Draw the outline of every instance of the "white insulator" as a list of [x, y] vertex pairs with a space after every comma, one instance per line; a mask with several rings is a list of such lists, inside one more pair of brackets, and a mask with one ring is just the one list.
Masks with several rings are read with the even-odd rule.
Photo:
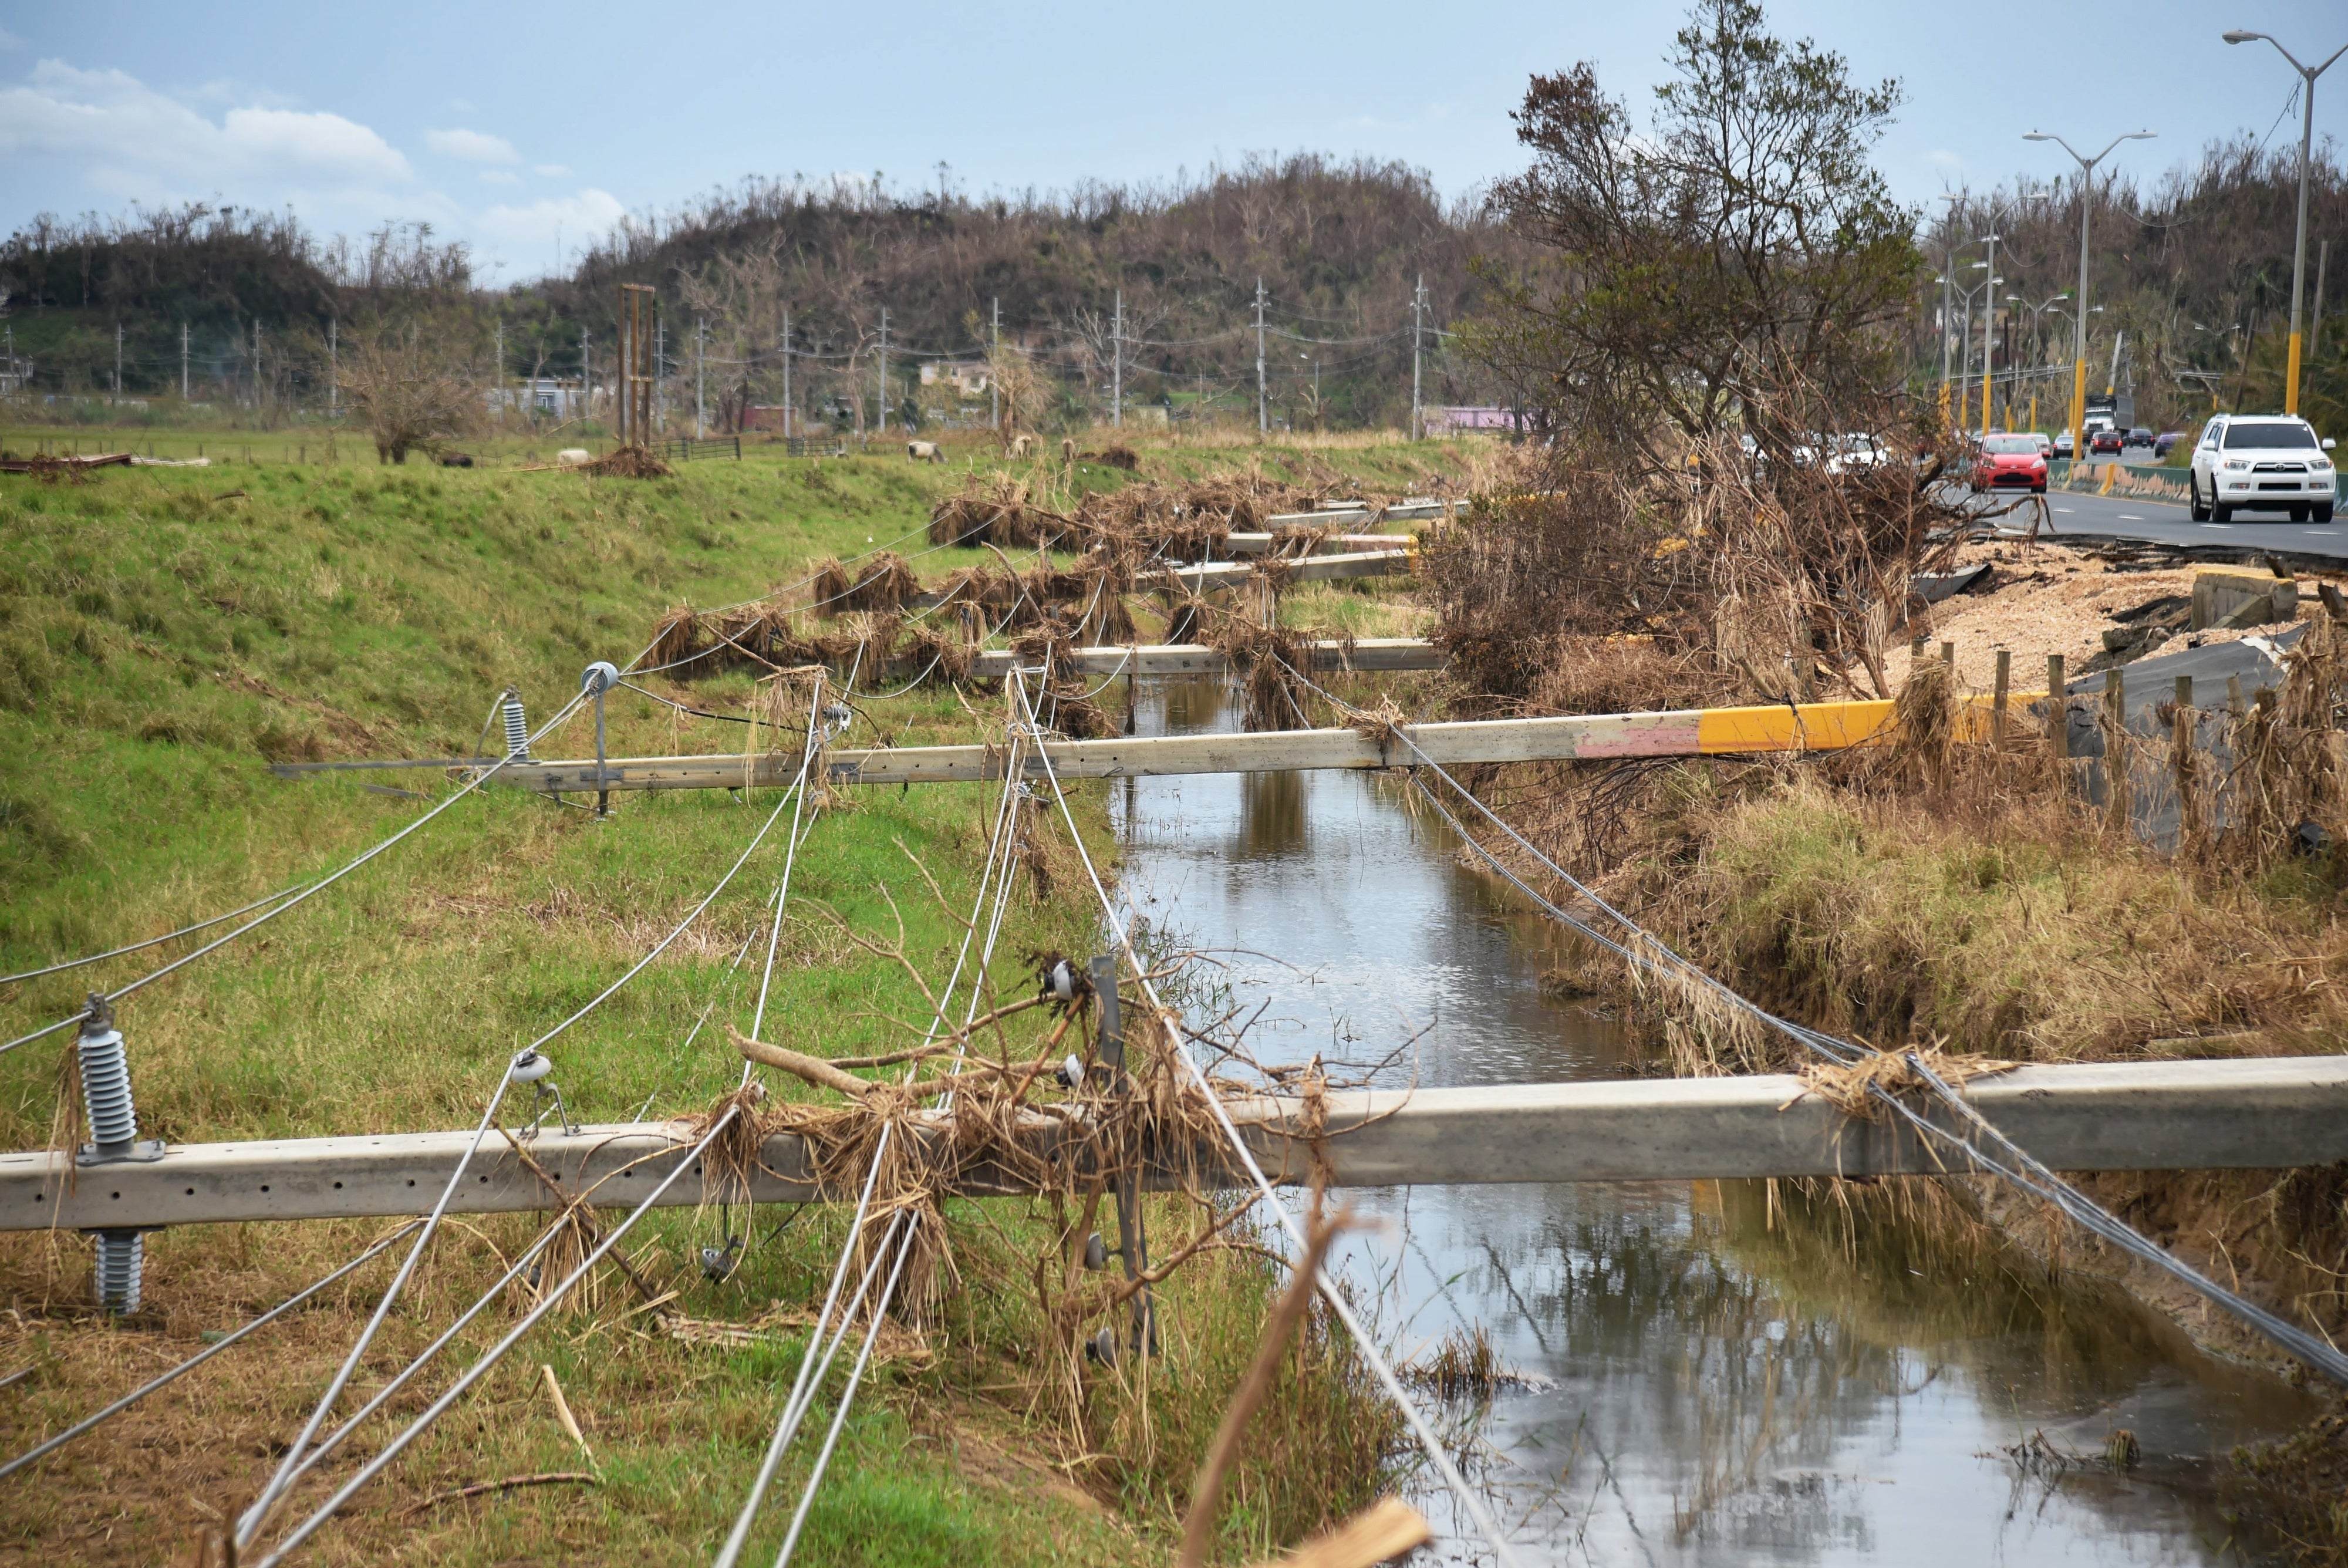
[[94, 1031], [82, 1033], [78, 1041], [79, 1067], [83, 1094], [93, 1141], [100, 1153], [114, 1153], [138, 1141], [137, 1119], [122, 1035], [109, 1026]]
[[554, 1068], [551, 1059], [544, 1055], [532, 1051], [524, 1054], [514, 1061], [510, 1070], [512, 1080], [516, 1082], [532, 1083], [547, 1078]]
[[621, 677], [619, 669], [608, 661], [596, 661], [584, 668], [582, 677], [582, 692], [591, 696], [608, 692], [617, 686]]
[[98, 1301], [103, 1310], [115, 1315], [135, 1314], [139, 1309], [143, 1263], [143, 1235], [136, 1230], [105, 1230], [96, 1233], [95, 1282]]
[[1065, 1004], [1073, 1001], [1076, 991], [1076, 977], [1071, 965], [1064, 958], [1054, 962], [1047, 974], [1046, 982], [1049, 995], [1055, 1000]]
[[528, 748], [530, 733], [522, 699], [517, 692], [509, 690], [503, 699], [502, 708], [508, 755], [525, 759], [529, 757]]
[[1085, 1065], [1073, 1054], [1066, 1056], [1054, 1076], [1064, 1088], [1075, 1089], [1086, 1080]]

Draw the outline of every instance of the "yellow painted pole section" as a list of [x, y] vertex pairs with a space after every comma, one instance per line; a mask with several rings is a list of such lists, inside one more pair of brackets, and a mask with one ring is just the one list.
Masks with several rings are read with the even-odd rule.
[[2086, 366], [2084, 356], [2075, 360], [2075, 381], [2071, 412], [2071, 428], [2074, 443], [2074, 463], [2084, 463], [2087, 457], [2084, 435], [2084, 407]]
[[1993, 376], [1991, 366], [1985, 362], [1982, 403], [1982, 429], [1984, 436], [1990, 431], [1992, 420], [1992, 396], [1993, 385]]
[[2104, 468], [2098, 494], [2107, 496], [2112, 493], [2118, 464], [2116, 460]]
[[2302, 361], [2302, 335], [2297, 330], [2290, 334], [2284, 410], [2287, 414], [2296, 414]]
[[[1890, 701], [1849, 701], [1701, 710], [1698, 715], [1697, 752], [1704, 755], [1728, 755], [1764, 752], [1838, 749], [1890, 738], [1895, 728], [1894, 704]], [[1960, 698], [1960, 736], [1970, 740], [1986, 740], [1993, 735], [1996, 706], [1993, 695], [1966, 695]], [[2048, 695], [2042, 692], [2009, 692], [2008, 707], [2024, 710]]]

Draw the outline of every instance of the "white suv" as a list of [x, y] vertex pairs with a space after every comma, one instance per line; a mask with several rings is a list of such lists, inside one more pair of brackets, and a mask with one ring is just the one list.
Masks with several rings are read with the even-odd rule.
[[2238, 509], [2284, 510], [2292, 521], [2332, 521], [2337, 482], [2332, 460], [2325, 455], [2337, 443], [2318, 438], [2308, 422], [2294, 416], [2219, 415], [2209, 418], [2192, 456], [2190, 515], [2195, 521], [2229, 522]]

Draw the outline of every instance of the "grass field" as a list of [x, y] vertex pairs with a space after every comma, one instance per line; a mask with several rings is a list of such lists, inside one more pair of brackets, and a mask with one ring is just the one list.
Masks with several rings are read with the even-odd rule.
[[[920, 548], [928, 506], [983, 460], [974, 447], [937, 469], [891, 457], [695, 462], [667, 481], [521, 470], [532, 444], [482, 443], [472, 470], [335, 461], [302, 439], [173, 431], [151, 437], [165, 456], [204, 440], [211, 468], [103, 469], [81, 483], [0, 477], [0, 961], [12, 973], [160, 934], [332, 868], [412, 820], [454, 787], [436, 773], [273, 778], [266, 758], [469, 755], [496, 694], [510, 682], [541, 723], [567, 701], [590, 659], [628, 663], [664, 608], [757, 597], [825, 555]], [[682, 918], [747, 845], [774, 798], [711, 792], [616, 796], [612, 818], [490, 789], [282, 921], [121, 1005], [144, 1133], [180, 1140], [471, 1125], [507, 1057], [592, 998]], [[1029, 1260], [1056, 1233], [1042, 1204], [956, 1205], [960, 1288], [918, 1356], [884, 1363], [810, 1521], [802, 1562], [1111, 1563], [1162, 1556], [1187, 1476], [1251, 1345], [1270, 1269], [1244, 1253], [1218, 1254], [1170, 1293], [1166, 1331], [1180, 1385], [1091, 1394], [1107, 1453], [1076, 1454], [1040, 1411]], [[797, 1358], [788, 1325], [751, 1346], [692, 1346], [654, 1335], [610, 1281], [596, 1306], [560, 1314], [312, 1548], [318, 1560], [704, 1562], [730, 1521]], [[384, 1264], [0, 1490], [0, 1556], [141, 1563], [181, 1554], [207, 1521], [249, 1498], [363, 1319], [389, 1270]], [[74, 1235], [0, 1236], [0, 1371], [37, 1370], [0, 1395], [0, 1453], [13, 1454], [321, 1274], [379, 1232], [358, 1224], [178, 1230], [149, 1238], [146, 1312], [116, 1325], [88, 1310], [88, 1245]], [[894, 1043], [922, 1005], [900, 968], [853, 945], [819, 910], [872, 931], [903, 912], [909, 954], [933, 971], [959, 929], [908, 862], [918, 858], [958, 908], [974, 891], [992, 787], [860, 791], [815, 826], [798, 859], [766, 1034], [826, 1056]], [[592, 1121], [700, 1110], [739, 1073], [720, 1025], [748, 1026], [757, 965], [730, 969], [779, 872], [779, 830], [695, 927], [635, 982], [548, 1047], [576, 1113]], [[1348, 1429], [1377, 1436], [1341, 1351], [1323, 1347], [1237, 1488], [1225, 1542], [1233, 1553], [1270, 1547], [1360, 1494], [1365, 1475], [1330, 1472]], [[676, 1211], [646, 1222], [639, 1263], [694, 1318], [741, 1322], [808, 1303], [840, 1240], [838, 1218], [811, 1209], [713, 1286], [693, 1264], [722, 1221]], [[1465, 455], [1441, 444], [1145, 449], [1145, 471], [1170, 476], [1261, 462], [1266, 472], [1395, 494], [1462, 469]], [[381, 1377], [447, 1324], [535, 1229], [513, 1216], [450, 1228], [361, 1377]], [[1001, 696], [928, 688], [867, 707], [850, 743], [977, 738], [1000, 725]], [[65, 1035], [0, 1056], [0, 1142], [17, 1150], [47, 1143]], [[991, 981], [1004, 995], [1027, 987], [1024, 953], [1097, 944], [1096, 911], [1066, 893], [1016, 903]], [[9, 1037], [48, 1022], [191, 945], [185, 942], [0, 992]], [[733, 750], [744, 733], [621, 691], [608, 706], [612, 752]], [[1303, 605], [1315, 621], [1380, 632], [1411, 618], [1376, 584]], [[434, 1505], [448, 1488], [567, 1469], [602, 1480]], [[724, 709], [749, 696], [740, 676], [654, 690]], [[541, 1367], [552, 1367], [594, 1452], [582, 1456], [556, 1422]], [[542, 756], [589, 753], [584, 714], [540, 744]], [[788, 1466], [758, 1542], [770, 1553], [796, 1487]], [[917, 562], [925, 575], [983, 555], [942, 550]], [[479, 1348], [514, 1315], [500, 1305], [466, 1342]], [[1091, 832], [1107, 832], [1097, 789], [1078, 794]], [[55, 433], [0, 432], [18, 452]]]

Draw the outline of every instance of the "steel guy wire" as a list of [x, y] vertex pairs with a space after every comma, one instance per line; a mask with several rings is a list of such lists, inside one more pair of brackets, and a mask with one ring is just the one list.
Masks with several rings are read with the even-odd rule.
[[273, 1308], [191, 1355], [183, 1361], [60, 1433], [0, 1467], [0, 1480], [26, 1467], [90, 1430], [290, 1311], [363, 1265], [422, 1222], [421, 1218], [412, 1220], [367, 1246], [358, 1255]]
[[[1914, 1053], [1902, 1056], [1941, 1101], [2008, 1155], [2018, 1171], [1988, 1157], [1973, 1142], [1922, 1116], [1879, 1085], [1869, 1085], [1870, 1095], [1929, 1137], [1950, 1144], [1983, 1170], [2004, 1178], [2056, 1207], [2076, 1224], [2163, 1270], [2336, 1382], [2348, 1386], [2348, 1356], [2210, 1279], [2151, 1242], [2018, 1145]], [[1612, 941], [1534, 891], [1471, 835], [1415, 773], [1413, 781], [1465, 843], [1544, 911], [1640, 967], [1657, 969], [1650, 953], [1666, 957], [1674, 972], [1698, 980], [1732, 1005], [1819, 1055], [1847, 1064], [1867, 1054], [1858, 1046], [1781, 1017], [1744, 997], [1606, 903], [1541, 852], [1430, 758], [1405, 731], [1395, 733], [1436, 773], [1548, 870], [1630, 932], [1649, 950], [1638, 953]], [[1359, 712], [1323, 690], [1341, 708]]]
[[605, 1002], [671, 946], [722, 892], [765, 839], [804, 780], [804, 764], [799, 779], [785, 789], [769, 816], [711, 891], [653, 949], [589, 1002], [511, 1057], [474, 1133], [416, 1243], [323, 1398], [281, 1463], [279, 1470], [241, 1520], [238, 1533], [239, 1545], [246, 1545], [290, 1480], [294, 1468], [342, 1390], [434, 1235], [449, 1201], [481, 1142], [516, 1067]]
[[[1516, 1559], [1496, 1521], [1452, 1462], [1440, 1439], [1416, 1406], [1325, 1267], [1315, 1271], [1315, 1285], [1352, 1338], [1441, 1477], [1492, 1546], [1503, 1568], [1516, 1568]], [[1119, 917], [1093, 863], [1051, 761], [1048, 747], [1036, 745], [1049, 785], [1117, 942], [1134, 968], [1138, 985], [1155, 1010], [1167, 1012], [1131, 940], [1128, 923]], [[1301, 1253], [1307, 1245], [1306, 1237], [1245, 1144], [1221, 1099], [1188, 1050], [1178, 1045], [1174, 1054], [1187, 1067], [1212, 1109], [1226, 1138], [1262, 1195]], [[1014, 695], [1033, 723], [1033, 709], [1014, 672]]]
[[[129, 983], [104, 995], [108, 1002], [117, 1001], [232, 943], [247, 933], [293, 909], [405, 840], [473, 792], [515, 758], [510, 753], [471, 777], [455, 792], [413, 821], [334, 872], [310, 884], [252, 920]], [[88, 1016], [86, 1008], [26, 1036], [0, 1044], [0, 1055], [68, 1026]], [[544, 736], [575, 711], [587, 698], [584, 693], [575, 696], [530, 738], [534, 740]]]
[[694, 1167], [706, 1148], [741, 1113], [738, 1102], [729, 1105], [644, 1199], [576, 1267], [492, 1347], [479, 1357], [429, 1407], [391, 1439], [349, 1480], [263, 1556], [257, 1568], [272, 1568], [311, 1536], [472, 1387], [601, 1262], [682, 1175]]
[[[525, 1253], [510, 1268], [505, 1276], [490, 1287], [439, 1337], [416, 1357], [359, 1411], [311, 1449], [288, 1479], [288, 1484], [316, 1464], [329, 1449], [340, 1443], [369, 1414], [380, 1406], [417, 1374], [449, 1343], [459, 1330], [486, 1306], [520, 1274], [523, 1267], [547, 1245], [568, 1217], [566, 1213], [556, 1218]], [[804, 751], [800, 776], [794, 780], [794, 787], [804, 781], [808, 761], [814, 754], [814, 731], [811, 727], [808, 745]], [[790, 861], [787, 853], [783, 882], [779, 886], [775, 906], [778, 930], [779, 925], [782, 895], [787, 890]], [[692, 1038], [698, 1034], [701, 1024], [698, 1020], [686, 1043], [689, 1047]], [[796, 798], [803, 803], [806, 791], [799, 789]], [[747, 953], [753, 938], [747, 940], [741, 953]], [[799, 816], [795, 811], [793, 826], [796, 832]], [[694, 914], [687, 917], [687, 924], [700, 912], [697, 908]], [[794, 852], [798, 844], [794, 841], [789, 849]], [[820, 703], [819, 684], [816, 703]], [[708, 1009], [705, 1009], [703, 1017], [705, 1021]], [[738, 870], [741, 861], [737, 860], [735, 870]], [[815, 721], [811, 712], [810, 724]]]
[[516, 1053], [509, 1061], [464, 1151], [427, 1217], [416, 1242], [387, 1286], [358, 1337], [262, 1492], [238, 1519], [233, 1536], [240, 1550], [247, 1545], [293, 1480], [302, 1457], [351, 1377], [364, 1354], [432, 1240], [448, 1206], [491, 1124], [516, 1067], [527, 1053]]
[[312, 1446], [289, 1478], [289, 1485], [308, 1472], [427, 1366], [478, 1315], [499, 1298], [554, 1239], [570, 1217], [568, 1212], [558, 1213], [505, 1272], [440, 1334], [362, 1405], [356, 1411]]
[[[822, 1305], [812, 1326], [792, 1388], [745, 1502], [716, 1561], [716, 1568], [734, 1568], [783, 1458], [854, 1316], [853, 1302], [834, 1334], [830, 1318], [854, 1253], [857, 1235], [863, 1227], [891, 1128], [884, 1125]], [[947, 982], [941, 993], [924, 1044], [935, 1039], [966, 964], [1000, 857], [1004, 866], [1003, 882], [1008, 885], [1011, 814], [1016, 799], [1020, 747], [1014, 736], [1004, 770], [1004, 785], [973, 912]], [[877, 1245], [855, 1295], [859, 1302], [901, 1216], [893, 1216]], [[908, 1082], [918, 1069], [918, 1062], [908, 1068]]]
[[[775, 1568], [786, 1568], [838, 1442], [880, 1333], [904, 1264], [915, 1243], [922, 1218], [918, 1211], [900, 1210], [892, 1218], [865, 1274], [866, 1284], [892, 1236], [899, 1237], [890, 1277], [874, 1305], [860, 1351], [835, 1406], [833, 1417], [775, 1562]], [[1002, 874], [996, 882], [987, 936], [972, 983], [955, 1062], [959, 1064], [967, 1055], [970, 1032], [982, 995], [986, 972], [998, 939], [1013, 884], [1009, 828], [1006, 821], [1003, 835], [1005, 844]], [[801, 1419], [855, 1316], [855, 1306], [851, 1304], [800, 1408]], [[935, 1109], [950, 1109], [955, 1095], [950, 1088], [938, 1096]], [[1015, 771], [1006, 768], [1006, 779], [1015, 779]], [[908, 1067], [908, 1081], [917, 1068]], [[1016, 799], [1015, 787], [1007, 793]]]
[[304, 884], [297, 882], [241, 907], [181, 928], [163, 935], [105, 952], [15, 975], [0, 976], [0, 985], [12, 985], [95, 964], [165, 943], [233, 919], [297, 892]]

